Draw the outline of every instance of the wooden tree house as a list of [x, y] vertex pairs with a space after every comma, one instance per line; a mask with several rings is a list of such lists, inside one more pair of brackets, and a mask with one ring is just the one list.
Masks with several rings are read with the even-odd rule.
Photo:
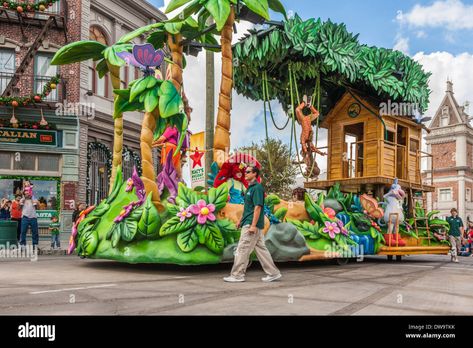
[[328, 130], [327, 165], [327, 179], [323, 180], [306, 182], [305, 187], [311, 189], [322, 189], [327, 190], [338, 182], [344, 192], [364, 193], [370, 191], [381, 200], [385, 192], [392, 184], [394, 179], [398, 177], [400, 185], [409, 193], [434, 192], [431, 180], [428, 185], [423, 183], [421, 172], [422, 158], [430, 158], [430, 166], [433, 166], [431, 155], [421, 151], [422, 129], [427, 129], [422, 125], [417, 123], [410, 117], [383, 115], [379, 115], [380, 102], [368, 97], [363, 97], [351, 91], [346, 91], [334, 107], [320, 123], [320, 127]]

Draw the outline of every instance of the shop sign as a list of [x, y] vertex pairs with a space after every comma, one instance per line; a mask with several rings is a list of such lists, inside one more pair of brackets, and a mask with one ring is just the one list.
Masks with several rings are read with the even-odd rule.
[[52, 216], [55, 215], [57, 216], [57, 211], [53, 210], [38, 210], [36, 211], [37, 215], [37, 218], [40, 219], [51, 219]]
[[0, 143], [28, 144], [37, 145], [57, 146], [57, 131], [45, 130], [24, 129], [12, 128], [0, 128]]

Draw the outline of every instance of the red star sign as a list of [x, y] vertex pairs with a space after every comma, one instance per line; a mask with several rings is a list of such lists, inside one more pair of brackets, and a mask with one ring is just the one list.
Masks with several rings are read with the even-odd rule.
[[193, 167], [194, 169], [197, 165], [202, 166], [201, 160], [204, 155], [204, 152], [199, 152], [197, 147], [195, 151], [192, 155], [188, 156], [192, 159], [193, 163], [192, 169]]

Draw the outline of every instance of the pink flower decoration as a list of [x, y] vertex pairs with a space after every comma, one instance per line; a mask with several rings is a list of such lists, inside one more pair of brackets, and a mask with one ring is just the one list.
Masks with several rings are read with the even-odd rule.
[[337, 223], [335, 222], [331, 222], [327, 221], [326, 223], [325, 221], [325, 227], [323, 230], [323, 232], [328, 233], [331, 239], [335, 239], [336, 235], [340, 233], [340, 229]]
[[192, 215], [190, 211], [189, 212], [189, 208], [185, 209], [181, 207], [179, 212], [175, 215], [178, 217], [180, 217], [180, 221], [183, 222], [186, 218], [190, 218]]
[[211, 204], [207, 204], [204, 200], [199, 200], [196, 204], [192, 205], [188, 208], [191, 213], [195, 215], [197, 215], [197, 222], [200, 224], [204, 224], [208, 221], [207, 220], [213, 221], [217, 220], [214, 214], [215, 210], [215, 205]]
[[328, 208], [324, 208], [323, 211], [327, 217], [331, 219], [335, 219], [336, 213], [334, 210], [334, 209], [327, 207]]

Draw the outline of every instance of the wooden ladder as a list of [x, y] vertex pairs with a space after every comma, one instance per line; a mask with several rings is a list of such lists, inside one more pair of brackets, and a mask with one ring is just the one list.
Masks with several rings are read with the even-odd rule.
[[[427, 198], [425, 192], [422, 192], [422, 196], [418, 196], [414, 191], [410, 185], [409, 189], [410, 193], [411, 207], [412, 205], [414, 223], [414, 227], [418, 240], [427, 239], [429, 247], [431, 244], [431, 236], [430, 231], [429, 220], [427, 216]], [[421, 202], [421, 207], [423, 212], [423, 216], [417, 216], [417, 210], [416, 210], [418, 202]], [[427, 233], [427, 237], [419, 237], [419, 229], [424, 229]], [[419, 226], [418, 221], [425, 221], [425, 227]]]
[[26, 55], [21, 62], [3, 93], [3, 96], [11, 96], [13, 93], [13, 89], [23, 75], [29, 65], [33, 59], [37, 51], [46, 37], [48, 31], [52, 24], [55, 20], [54, 16], [50, 16], [46, 22], [43, 28], [40, 33], [36, 38], [32, 45], [30, 47]]

